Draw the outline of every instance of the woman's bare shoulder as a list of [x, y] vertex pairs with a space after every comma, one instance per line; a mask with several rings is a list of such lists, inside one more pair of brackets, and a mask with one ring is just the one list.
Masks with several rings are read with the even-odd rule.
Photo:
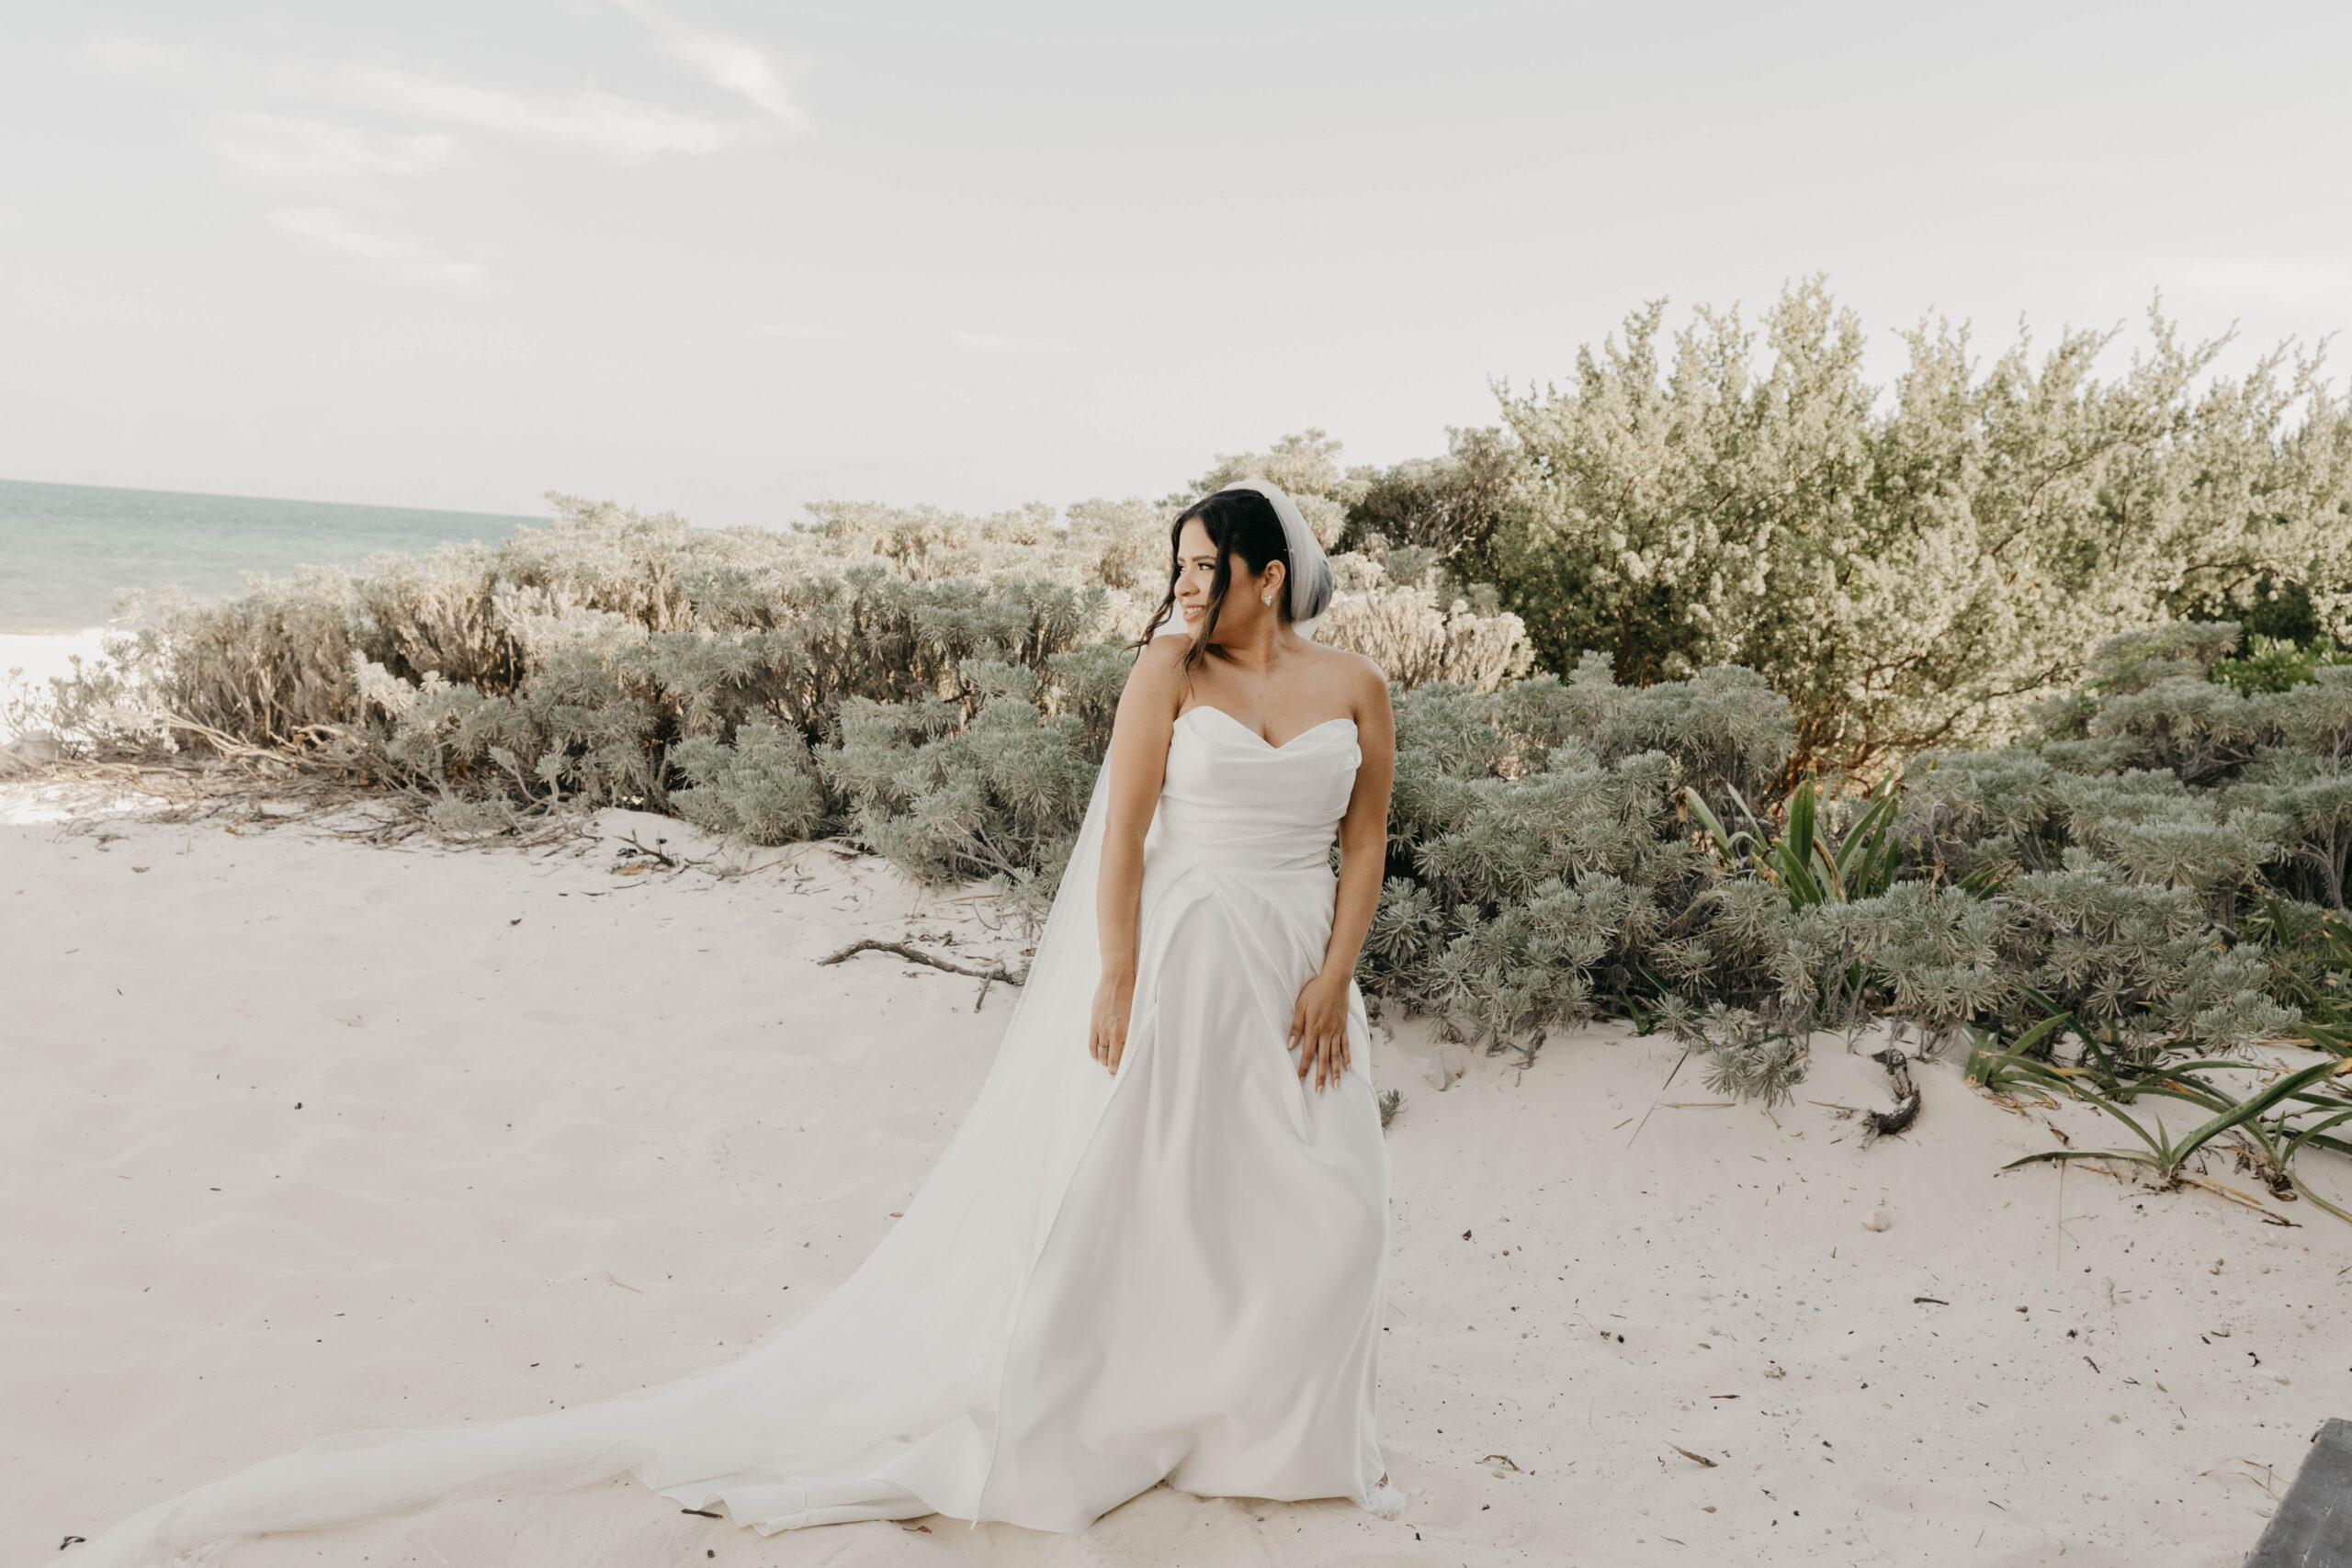
[[1317, 669], [1329, 671], [1333, 677], [1346, 684], [1351, 695], [1367, 695], [1374, 690], [1385, 694], [1388, 681], [1378, 664], [1365, 655], [1351, 650], [1309, 642], [1306, 646], [1315, 660]]
[[1171, 694], [1181, 690], [1184, 674], [1184, 661], [1193, 639], [1185, 633], [1173, 633], [1155, 637], [1140, 650], [1129, 682], [1130, 687], [1141, 683], [1148, 689], [1163, 690]]

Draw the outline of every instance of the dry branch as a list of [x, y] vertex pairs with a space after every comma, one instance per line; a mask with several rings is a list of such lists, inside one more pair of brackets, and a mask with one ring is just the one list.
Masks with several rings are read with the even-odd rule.
[[1020, 987], [1023, 982], [1023, 976], [1017, 976], [998, 964], [984, 971], [956, 964], [922, 952], [907, 943], [865, 939], [815, 962], [822, 965], [836, 965], [863, 952], [876, 951], [887, 953], [946, 972], [981, 979], [983, 983], [975, 1001], [973, 1011], [978, 1011], [989, 987], [999, 982]]

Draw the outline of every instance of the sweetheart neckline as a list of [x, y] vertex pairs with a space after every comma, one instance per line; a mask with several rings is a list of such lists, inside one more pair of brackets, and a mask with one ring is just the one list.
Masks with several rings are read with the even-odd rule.
[[1268, 740], [1252, 728], [1216, 705], [1203, 703], [1179, 715], [1180, 719], [1204, 711], [1216, 714], [1272, 752], [1281, 752], [1307, 736], [1335, 725], [1346, 725], [1355, 728], [1355, 721], [1351, 717], [1335, 717], [1310, 727], [1278, 745]]

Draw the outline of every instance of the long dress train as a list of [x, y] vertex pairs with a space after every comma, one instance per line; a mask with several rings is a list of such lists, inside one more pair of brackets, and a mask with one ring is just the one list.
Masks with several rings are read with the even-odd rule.
[[1099, 788], [1007, 1034], [973, 1109], [894, 1229], [841, 1288], [735, 1361], [652, 1390], [560, 1412], [464, 1427], [348, 1434], [262, 1462], [126, 1520], [77, 1554], [85, 1566], [209, 1562], [240, 1537], [334, 1525], [493, 1489], [560, 1490], [628, 1472], [687, 1506], [718, 1507], [762, 1530], [933, 1514], [1071, 1531], [1159, 1481], [1201, 1495], [1348, 1499], [1386, 1515], [1399, 1499], [1383, 1484], [1374, 1411], [1388, 1185], [1361, 997], [1350, 989], [1352, 1066], [1330, 1089], [1300, 1082], [1285, 1043], [1296, 993], [1320, 966], [1335, 910], [1329, 851], [1361, 759], [1352, 723], [1335, 719], [1275, 748], [1219, 709], [1200, 706], [1178, 719], [1147, 848], [1130, 1041], [1115, 1078], [1089, 1058], [1084, 1043], [1099, 969], [1094, 891], [1103, 825]]

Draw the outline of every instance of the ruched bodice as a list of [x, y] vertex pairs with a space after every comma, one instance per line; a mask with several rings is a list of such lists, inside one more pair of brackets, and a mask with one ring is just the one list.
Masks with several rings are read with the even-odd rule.
[[1361, 757], [1354, 723], [1345, 718], [1326, 721], [1275, 747], [1220, 708], [1203, 705], [1180, 716], [1171, 739], [1152, 844], [1199, 864], [1247, 872], [1326, 870], [1338, 826], [1347, 808]]

